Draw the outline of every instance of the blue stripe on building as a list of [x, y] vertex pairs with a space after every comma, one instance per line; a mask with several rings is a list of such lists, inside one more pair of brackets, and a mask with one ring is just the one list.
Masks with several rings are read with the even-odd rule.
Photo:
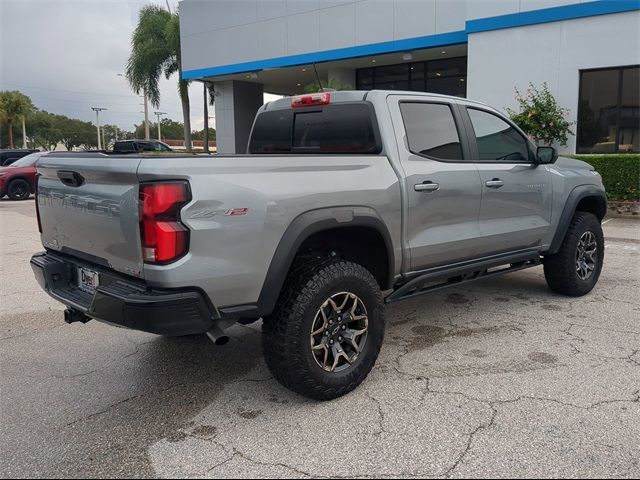
[[413, 50], [467, 43], [469, 34], [545, 23], [640, 10], [640, 0], [599, 0], [582, 3], [477, 19], [466, 21], [465, 30], [432, 35], [329, 50], [240, 63], [186, 71], [182, 72], [182, 78], [186, 80], [258, 71], [267, 69], [288, 67], [333, 61]]

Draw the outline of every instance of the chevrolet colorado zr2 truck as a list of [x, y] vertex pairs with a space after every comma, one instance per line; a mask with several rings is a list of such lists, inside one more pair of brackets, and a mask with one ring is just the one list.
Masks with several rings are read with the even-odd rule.
[[218, 344], [227, 340], [223, 330], [236, 322], [249, 323], [263, 318], [263, 351], [269, 369], [283, 385], [307, 397], [325, 400], [341, 396], [358, 386], [372, 369], [382, 345], [385, 328], [383, 305], [424, 293], [542, 264], [549, 289], [568, 296], [586, 295], [596, 284], [603, 264], [604, 244], [601, 222], [608, 206], [600, 176], [585, 162], [558, 157], [552, 147], [535, 147], [517, 126], [493, 108], [466, 99], [425, 93], [386, 91], [321, 93], [280, 99], [262, 106], [256, 115], [245, 155], [188, 156], [178, 157], [90, 154], [51, 154], [40, 160], [37, 202], [41, 238], [46, 251], [34, 255], [30, 263], [43, 290], [67, 306], [66, 322], [97, 320], [115, 325], [168, 336], [207, 334]]

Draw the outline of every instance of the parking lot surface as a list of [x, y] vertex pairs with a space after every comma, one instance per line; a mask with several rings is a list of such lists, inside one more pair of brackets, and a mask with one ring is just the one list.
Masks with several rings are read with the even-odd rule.
[[86, 477], [104, 476], [151, 477], [431, 477], [640, 477], [640, 221], [609, 219], [604, 227], [607, 240], [605, 264], [599, 284], [591, 294], [582, 298], [564, 298], [548, 291], [540, 267], [395, 304], [386, 308], [387, 328], [385, 343], [375, 369], [358, 390], [338, 400], [321, 404], [298, 396], [281, 387], [270, 375], [261, 356], [260, 323], [231, 329], [231, 342], [219, 348], [203, 337], [169, 339], [95, 323], [65, 325], [61, 305], [44, 294], [34, 280], [28, 261], [33, 252], [40, 250], [33, 200], [22, 202], [0, 201], [1, 254], [0, 277], [0, 474], [4, 477]]

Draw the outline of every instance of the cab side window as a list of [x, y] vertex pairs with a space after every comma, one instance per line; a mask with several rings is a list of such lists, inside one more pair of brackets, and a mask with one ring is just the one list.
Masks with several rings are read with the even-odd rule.
[[424, 156], [438, 160], [461, 160], [463, 156], [458, 132], [450, 106], [445, 104], [409, 102], [402, 102], [400, 106], [409, 146], [411, 152], [418, 155]]
[[479, 156], [478, 160], [490, 161], [513, 162], [526, 162], [531, 161], [531, 157], [528, 142], [514, 127], [497, 116], [488, 112], [472, 108], [467, 108], [468, 113], [474, 130]]
[[153, 145], [149, 142], [138, 142], [138, 147], [139, 151], [143, 152], [148, 151], [154, 151], [154, 149]]

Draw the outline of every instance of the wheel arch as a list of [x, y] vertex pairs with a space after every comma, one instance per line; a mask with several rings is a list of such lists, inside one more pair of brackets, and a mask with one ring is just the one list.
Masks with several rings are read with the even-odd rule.
[[[257, 304], [257, 309], [259, 316], [267, 315], [273, 311], [288, 273], [296, 257], [304, 243], [315, 235], [331, 231], [339, 231], [339, 229], [361, 229], [365, 231], [376, 232], [383, 243], [386, 251], [386, 266], [383, 284], [379, 285], [384, 289], [391, 288], [395, 269], [392, 240], [387, 227], [375, 210], [369, 207], [353, 206], [355, 207], [324, 208], [311, 211], [302, 214], [295, 218], [288, 227], [280, 241], [272, 258]], [[379, 284], [381, 276], [378, 276]]]
[[574, 188], [568, 196], [557, 226], [548, 254], [553, 254], [558, 253], [575, 212], [580, 211], [588, 212], [594, 214], [601, 222], [607, 211], [607, 201], [605, 192], [599, 187], [595, 185], [582, 185]]

